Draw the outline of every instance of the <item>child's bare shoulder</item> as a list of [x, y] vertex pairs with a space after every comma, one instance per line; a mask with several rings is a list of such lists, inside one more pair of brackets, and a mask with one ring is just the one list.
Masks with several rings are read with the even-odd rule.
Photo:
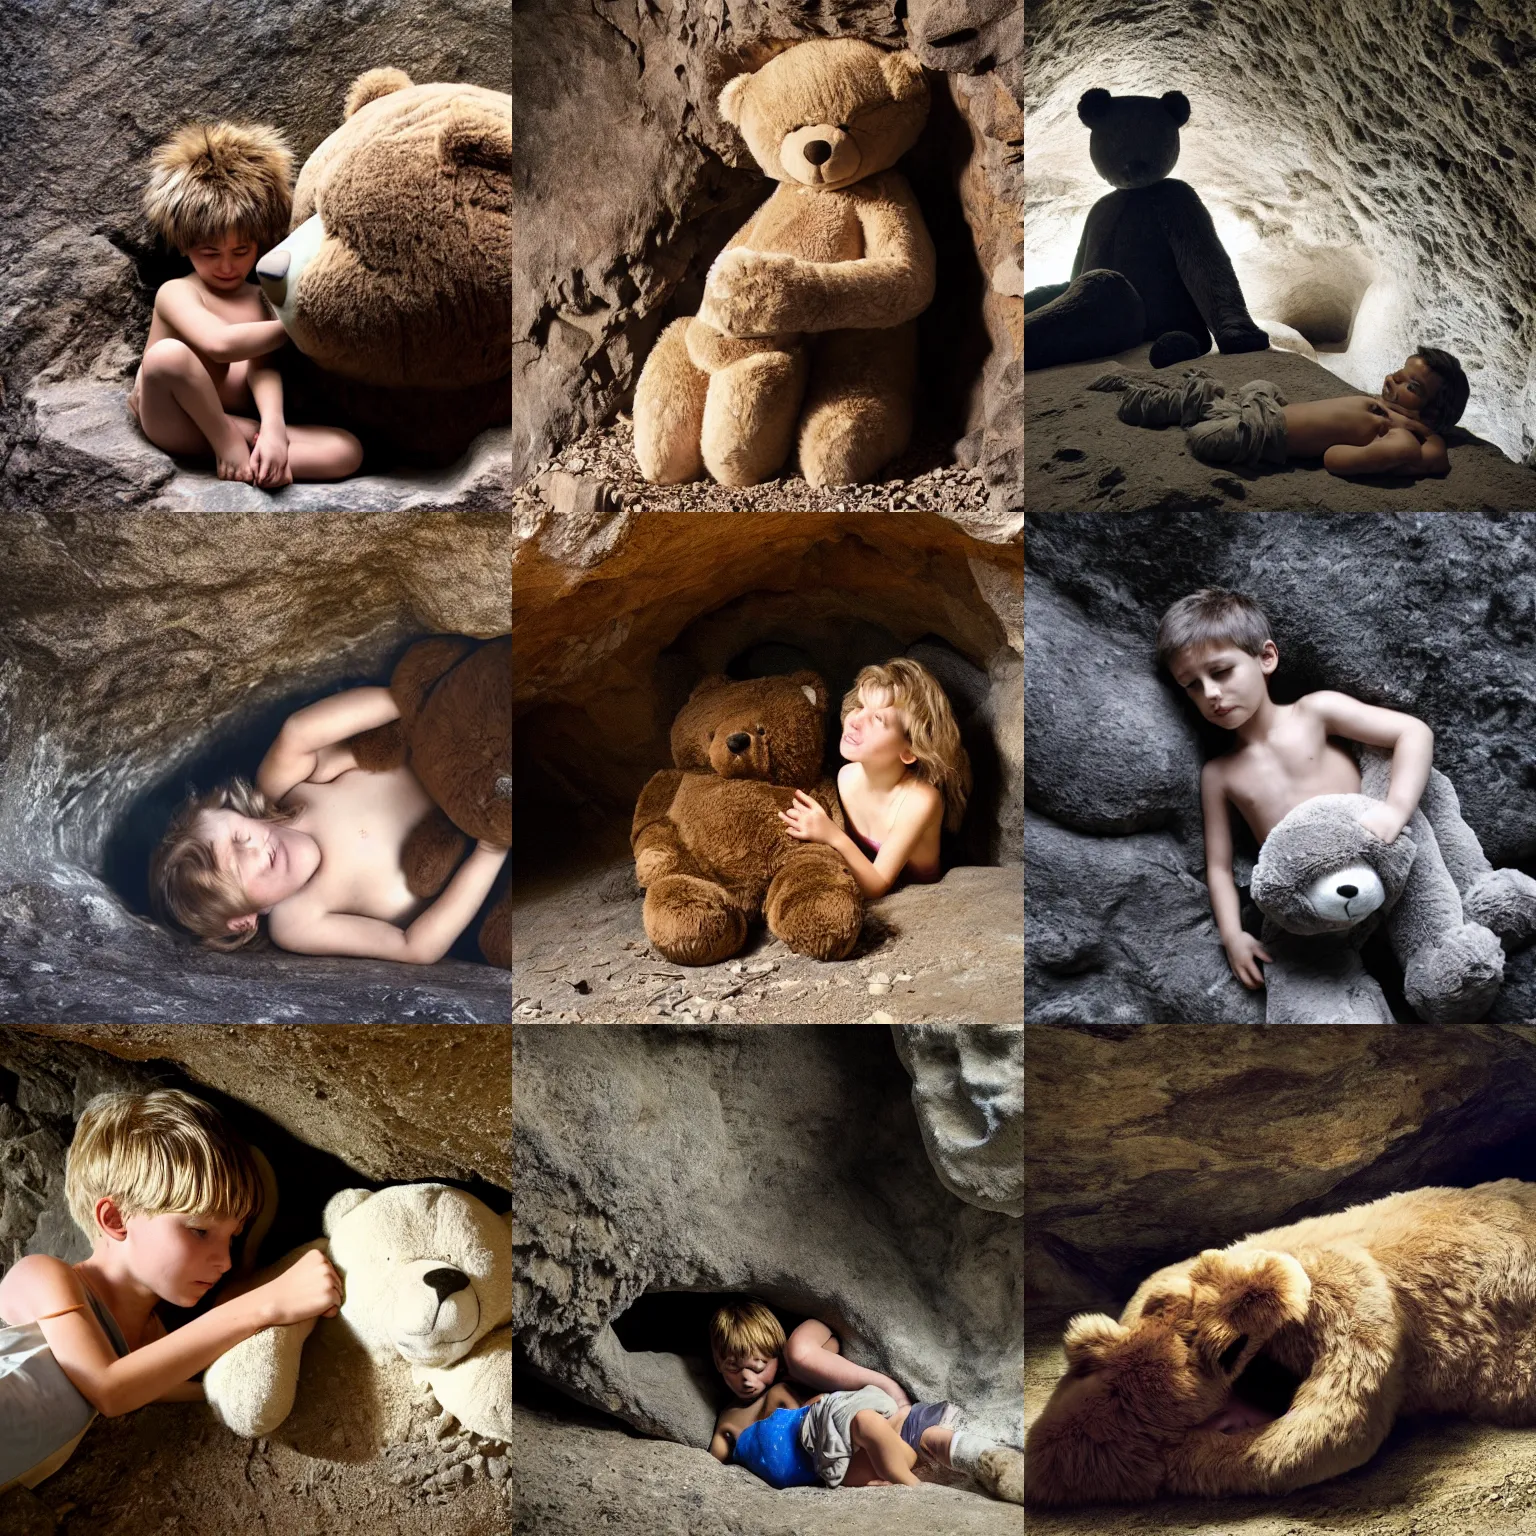
[[13, 1325], [31, 1321], [51, 1311], [76, 1305], [87, 1300], [82, 1283], [71, 1266], [50, 1255], [32, 1254], [16, 1262], [0, 1283], [0, 1316]]

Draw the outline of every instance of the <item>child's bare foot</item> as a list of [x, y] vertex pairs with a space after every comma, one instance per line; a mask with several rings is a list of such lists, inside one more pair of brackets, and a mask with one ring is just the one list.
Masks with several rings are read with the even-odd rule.
[[227, 436], [221, 435], [221, 440], [213, 444], [216, 462], [217, 475], [220, 480], [250, 483], [253, 478], [250, 462], [250, 448], [240, 430], [231, 424], [228, 429]]

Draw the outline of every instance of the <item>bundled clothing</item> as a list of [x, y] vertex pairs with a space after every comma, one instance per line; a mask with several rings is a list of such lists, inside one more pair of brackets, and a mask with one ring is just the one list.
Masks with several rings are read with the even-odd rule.
[[1283, 408], [1288, 402], [1275, 385], [1261, 378], [1243, 386], [1229, 399], [1223, 386], [1200, 369], [1189, 369], [1176, 379], [1118, 369], [1097, 376], [1086, 388], [1122, 394], [1118, 419], [1133, 425], [1155, 428], [1176, 424], [1184, 428], [1191, 456], [1207, 464], [1255, 467], [1262, 463], [1283, 464], [1287, 462], [1287, 431]]

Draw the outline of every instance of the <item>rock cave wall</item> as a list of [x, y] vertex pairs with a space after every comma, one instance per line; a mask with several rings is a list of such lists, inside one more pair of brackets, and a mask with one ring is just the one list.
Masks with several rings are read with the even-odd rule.
[[494, 512], [224, 516], [215, 542], [200, 513], [7, 512], [7, 575], [0, 601], [0, 1020], [304, 1020], [362, 1022], [431, 1017], [459, 1023], [507, 1017], [506, 976], [480, 964], [447, 961], [430, 968], [266, 952], [220, 956], [153, 924], [145, 914], [142, 862], [190, 773], [252, 772], [284, 713], [350, 682], [386, 680], [393, 657], [414, 637], [432, 632], [502, 635], [510, 626], [506, 522]]
[[[1283, 702], [1322, 687], [1423, 717], [1436, 733], [1435, 763], [1456, 788], [1464, 816], [1494, 864], [1536, 871], [1536, 519], [1462, 515], [1148, 514], [1107, 517], [1030, 515], [1027, 625], [1029, 662], [1024, 711], [1031, 745], [1025, 781], [1031, 928], [1026, 954], [1026, 1017], [1035, 1022], [1098, 1025], [1262, 1022], [1264, 995], [1244, 990], [1230, 972], [1211, 917], [1198, 800], [1200, 764], [1224, 744], [1156, 674], [1153, 648], [1158, 619], [1172, 601], [1204, 585], [1224, 586], [1255, 597], [1270, 618], [1281, 656], [1273, 694]], [[1507, 957], [1504, 988], [1488, 1018], [1512, 1024], [1536, 1020], [1536, 950]], [[1365, 960], [1404, 1019], [1400, 977], [1386, 943], [1372, 940]], [[1256, 849], [1239, 834], [1235, 874], [1245, 890]]]
[[831, 8], [778, 0], [647, 0], [528, 0], [514, 16], [518, 148], [516, 293], [514, 298], [515, 478], [521, 480], [584, 429], [609, 423], [626, 404], [654, 338], [672, 317], [696, 311], [709, 263], [764, 196], [766, 182], [734, 130], [720, 118], [715, 100], [727, 78], [761, 66], [780, 46], [813, 37], [849, 36], [913, 51], [930, 72], [934, 101], [924, 138], [903, 162], [939, 250], [941, 295], [922, 321], [928, 394], [921, 412], [927, 434], [984, 477], [998, 509], [1020, 505], [1022, 277], [1018, 222], [1022, 198], [1022, 25], [1019, 10], [1002, 0], [852, 0]]
[[1175, 173], [1202, 193], [1236, 267], [1254, 317], [1286, 323], [1324, 351], [1328, 367], [1356, 387], [1370, 390], [1419, 343], [1443, 346], [1462, 359], [1473, 389], [1464, 422], [1519, 460], [1536, 449], [1536, 231], [1530, 194], [1536, 151], [1521, 127], [1536, 115], [1536, 20], [1518, 0], [1368, 3], [1360, 0], [1301, 7], [1264, 0], [1193, 6], [1166, 0], [1130, 7], [1108, 0], [1041, 0], [1027, 8], [1031, 57], [1026, 216], [1029, 285], [1066, 280], [1086, 211], [1108, 188], [1093, 169], [1076, 102], [1092, 86], [1130, 95], [1183, 90], [1193, 106]]

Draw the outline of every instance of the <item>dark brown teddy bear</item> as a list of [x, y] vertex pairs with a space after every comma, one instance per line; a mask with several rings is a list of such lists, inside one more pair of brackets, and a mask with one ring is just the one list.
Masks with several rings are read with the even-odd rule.
[[[467, 838], [511, 846], [511, 638], [481, 642], [462, 636], [435, 636], [412, 645], [394, 669], [389, 688], [400, 710], [399, 720], [358, 735], [350, 743], [359, 768], [379, 772], [407, 761], [438, 807], [411, 832], [401, 857], [409, 891], [424, 899], [440, 893], [465, 853]], [[509, 882], [482, 923], [478, 937], [481, 953], [490, 964], [511, 969], [511, 895]]]
[[811, 793], [840, 827], [843, 821], [835, 785], [822, 775], [823, 721], [828, 699], [825, 681], [811, 670], [787, 676], [735, 682], [716, 674], [699, 683], [673, 723], [670, 740], [675, 769], [655, 773], [640, 795], [631, 829], [638, 883], [646, 889], [644, 924], [653, 947], [675, 964], [704, 965], [723, 961], [743, 947], [749, 922], [763, 915], [771, 932], [793, 950], [822, 959], [841, 959], [853, 949], [862, 924], [862, 894], [839, 854], [824, 845], [793, 840], [777, 814], [791, 805], [796, 787]]

